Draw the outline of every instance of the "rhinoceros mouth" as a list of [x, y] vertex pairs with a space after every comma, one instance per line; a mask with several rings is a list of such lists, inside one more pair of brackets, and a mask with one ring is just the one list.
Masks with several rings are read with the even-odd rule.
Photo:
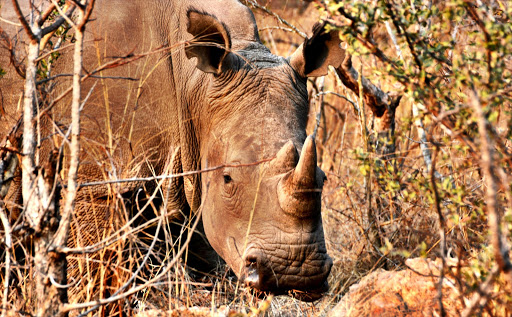
[[[270, 277], [264, 275], [251, 268], [245, 271], [241, 276], [241, 280], [245, 285], [254, 289], [260, 292], [265, 292], [277, 295], [287, 294], [303, 301], [313, 301], [322, 297], [329, 287], [327, 279], [330, 269], [330, 265], [326, 272], [319, 273], [317, 276], [311, 277], [301, 277], [304, 281], [304, 283], [296, 282], [287, 285], [285, 281], [287, 277], [277, 275]], [[314, 283], [306, 282], [308, 280], [312, 280], [316, 281]], [[281, 279], [281, 283], [276, 281]]]
[[256, 288], [251, 287], [255, 294], [258, 298], [264, 298], [270, 295], [287, 295], [298, 300], [306, 302], [312, 302], [322, 298], [329, 288], [328, 282], [326, 280], [322, 286], [322, 287], [316, 289], [306, 290], [295, 289], [285, 290], [262, 291]]
[[289, 259], [285, 260], [271, 256], [263, 250], [258, 248], [250, 250], [245, 256], [245, 266], [240, 277], [241, 281], [247, 286], [261, 292], [279, 295], [285, 294], [303, 301], [314, 301], [322, 297], [324, 293], [328, 290], [327, 278], [330, 272], [332, 261], [330, 257], [324, 252], [317, 252], [313, 255], [309, 254], [316, 259], [312, 261], [306, 261], [299, 259]]

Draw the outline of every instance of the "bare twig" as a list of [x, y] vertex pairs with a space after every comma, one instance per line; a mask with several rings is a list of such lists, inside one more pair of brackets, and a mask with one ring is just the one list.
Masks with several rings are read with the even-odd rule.
[[39, 203], [38, 199], [32, 197], [33, 194], [38, 195], [35, 191], [35, 162], [36, 140], [36, 132], [34, 124], [36, 109], [36, 84], [37, 66], [35, 62], [39, 53], [39, 44], [36, 40], [29, 44], [27, 59], [27, 63], [23, 107], [23, 130], [22, 151], [24, 155], [21, 160], [22, 170], [22, 178], [23, 198], [25, 205], [26, 213], [30, 226], [36, 229], [39, 219]]
[[324, 96], [325, 95], [321, 93], [324, 91], [325, 76], [323, 76], [318, 79], [320, 82], [318, 89], [319, 91], [317, 95], [317, 107], [316, 122], [313, 134], [312, 133], [313, 139], [316, 139], [317, 134], [319, 126], [320, 126], [322, 111], [323, 113]]
[[[79, 6], [78, 24], [71, 23], [70, 20], [62, 11], [54, 0], [52, 0], [61, 14], [75, 30], [75, 47], [73, 59], [74, 63], [73, 72], [73, 91], [71, 107], [71, 135], [70, 158], [67, 181], [68, 181], [65, 201], [58, 229], [56, 230], [53, 241], [53, 245], [64, 247], [67, 243], [69, 235], [71, 220], [71, 216], [74, 209], [78, 187], [77, 182], [77, 176], [79, 163], [80, 149], [80, 137], [81, 83], [81, 75], [83, 64], [83, 43], [85, 26], [89, 16], [95, 4], [95, 0], [84, 0], [80, 3], [87, 7]], [[57, 283], [62, 284], [66, 282], [66, 268], [67, 262], [64, 254], [57, 253], [55, 259], [51, 264], [49, 275], [58, 277]], [[53, 305], [59, 305], [58, 309], [58, 313], [62, 315], [67, 315], [62, 311], [62, 307], [67, 301], [67, 295], [64, 299], [53, 303]], [[60, 290], [67, 294], [67, 289]]]
[[25, 31], [29, 37], [32, 43], [33, 42], [38, 42], [39, 40], [40, 34], [35, 34], [25, 18], [17, 0], [12, 0], [13, 5], [19, 20]]
[[6, 316], [7, 310], [8, 299], [9, 291], [10, 275], [11, 253], [12, 244], [11, 233], [11, 229], [9, 221], [7, 216], [3, 208], [3, 205], [0, 201], [0, 220], [4, 228], [4, 233], [5, 255], [5, 268], [4, 285], [2, 305], [2, 317]]
[[284, 19], [277, 14], [265, 7], [258, 4], [256, 1], [252, 0], [242, 0], [242, 2], [255, 8], [261, 10], [270, 15], [274, 17], [281, 23], [287, 26], [300, 36], [304, 38], [308, 37], [307, 36], [304, 32], [302, 32], [295, 27], [295, 26]]
[[[174, 47], [179, 45], [183, 45], [183, 43], [179, 43], [170, 47], [166, 45], [163, 45], [153, 50], [139, 54], [134, 54], [130, 53], [125, 56], [120, 57], [113, 60], [102, 65], [90, 72], [86, 74], [81, 77], [81, 81], [83, 82], [94, 75], [104, 70], [119, 67], [128, 64], [145, 57], [150, 55], [159, 53], [170, 50]], [[72, 86], [63, 91], [60, 95], [53, 99], [49, 105], [44, 109], [40, 111], [40, 115], [44, 114], [54, 107], [57, 103], [69, 94], [72, 90]]]
[[268, 162], [276, 157], [271, 157], [273, 158], [264, 159], [256, 162], [244, 164], [226, 164], [194, 171], [182, 172], [182, 173], [153, 176], [141, 178], [136, 177], [132, 178], [102, 181], [82, 183], [79, 186], [79, 188], [90, 186], [94, 186], [112, 184], [134, 182], [145, 182], [165, 179], [169, 179], [194, 175], [215, 171], [221, 169], [228, 167], [244, 167], [258, 165], [263, 163]]
[[434, 158], [432, 162], [432, 166], [430, 172], [430, 179], [434, 195], [435, 203], [435, 207], [438, 215], [439, 221], [439, 227], [441, 259], [441, 263], [440, 274], [438, 284], [438, 303], [441, 317], [446, 316], [446, 312], [444, 308], [443, 297], [443, 288], [444, 272], [446, 265], [446, 261], [445, 257], [446, 251], [446, 235], [445, 231], [446, 225], [445, 219], [443, 213], [441, 209], [441, 203], [437, 187], [435, 171], [435, 165], [437, 157], [437, 147], [434, 153]]
[[71, 128], [71, 151], [70, 155], [71, 159], [68, 174], [67, 194], [63, 212], [61, 219], [61, 223], [55, 237], [55, 244], [65, 246], [69, 233], [71, 214], [74, 208], [75, 201], [78, 188], [77, 183], [77, 176], [79, 161], [80, 146], [79, 142], [80, 136], [80, 113], [81, 77], [83, 53], [83, 34], [85, 23], [91, 10], [94, 5], [94, 0], [88, 2], [87, 7], [87, 13], [83, 10], [79, 10], [79, 22], [75, 29], [75, 43], [74, 62], [73, 85], [73, 95], [71, 109], [71, 115], [72, 119]]
[[259, 28], [260, 32], [262, 31], [271, 30], [280, 30], [288, 32], [294, 32], [294, 30], [290, 28], [286, 28], [277, 26], [266, 26], [268, 27], [263, 27]]
[[53, 3], [52, 2], [38, 18], [36, 21], [37, 24], [41, 27], [46, 20], [48, 19], [55, 9], [56, 5]]
[[315, 96], [322, 95], [329, 95], [331, 94], [338, 97], [343, 99], [348, 102], [354, 106], [354, 102], [352, 100], [345, 96], [335, 92], [329, 91], [322, 91], [316, 94], [318, 95]]
[[[102, 76], [90, 75], [92, 76], [87, 76], [88, 78], [101, 79], [111, 79], [120, 80], [137, 81], [140, 79], [136, 78], [129, 77], [113, 76]], [[58, 78], [67, 77], [73, 77], [73, 74], [68, 74], [62, 73], [64, 74], [58, 74], [51, 76], [53, 77], [43, 79], [38, 81], [37, 84], [41, 84], [54, 80]], [[85, 75], [80, 75], [81, 79], [85, 77]]]
[[12, 40], [11, 39], [3, 29], [4, 28], [0, 27], [0, 37], [5, 43], [10, 54], [10, 62], [14, 68], [16, 72], [20, 77], [25, 78], [26, 74], [25, 73], [26, 71], [23, 64], [17, 60], [16, 55], [15, 46]]
[[1, 17], [0, 16], [0, 21], [5, 23], [20, 27], [22, 26], [22, 24], [10, 21]]

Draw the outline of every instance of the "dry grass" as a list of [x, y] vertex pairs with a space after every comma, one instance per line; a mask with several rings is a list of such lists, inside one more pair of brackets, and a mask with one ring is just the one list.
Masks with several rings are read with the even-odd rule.
[[[239, 285], [228, 268], [222, 267], [213, 275], [200, 275], [187, 269], [182, 261], [175, 261], [171, 268], [166, 266], [186, 242], [186, 231], [194, 222], [190, 218], [182, 235], [176, 235], [168, 216], [161, 214], [159, 220], [148, 223], [141, 218], [128, 228], [122, 228], [128, 217], [122, 217], [109, 232], [110, 237], [102, 236], [105, 241], [115, 241], [94, 257], [87, 255], [79, 261], [81, 282], [75, 286], [74, 298], [84, 301], [111, 296], [123, 285], [143, 284], [164, 271], [162, 279], [112, 305], [100, 308], [99, 315], [112, 316], [122, 311], [129, 315], [156, 316], [163, 311], [175, 311], [170, 316], [184, 315], [197, 316], [215, 314], [222, 316], [236, 313], [240, 315], [259, 314], [269, 316], [325, 316], [347, 291], [349, 287], [377, 268], [392, 270], [403, 269], [406, 258], [422, 256], [434, 258], [439, 256], [438, 216], [431, 199], [431, 179], [425, 165], [412, 119], [410, 102], [403, 101], [397, 114], [396, 157], [386, 165], [395, 167], [386, 174], [389, 186], [384, 189], [375, 176], [380, 167], [370, 159], [369, 168], [373, 175], [369, 178], [362, 172], [364, 159], [361, 150], [363, 142], [360, 119], [349, 102], [330, 93], [325, 96], [322, 118], [317, 139], [321, 167], [328, 177], [323, 196], [323, 214], [325, 235], [329, 254], [335, 262], [329, 280], [331, 288], [324, 298], [315, 303], [304, 303], [285, 296], [277, 296], [270, 302], [265, 302], [264, 297]], [[447, 138], [443, 130], [438, 126], [429, 130], [436, 139], [446, 141], [437, 153], [437, 169], [444, 177], [442, 184], [442, 204], [446, 219], [447, 244], [450, 256], [458, 259], [461, 269], [453, 274], [463, 295], [468, 297], [480, 281], [480, 274], [487, 274], [494, 262], [485, 242], [487, 237], [485, 215], [478, 213], [484, 203], [482, 178], [476, 165], [460, 147], [459, 140]], [[301, 41], [301, 37], [262, 10], [255, 10], [262, 40], [276, 55], [289, 56]], [[269, 1], [268, 7], [304, 32], [308, 32], [318, 19], [318, 11], [312, 6], [300, 1], [280, 1]], [[9, 294], [9, 307], [21, 313], [31, 311], [33, 300], [30, 265], [13, 268], [14, 281]], [[504, 316], [511, 311], [512, 303], [505, 281], [497, 280], [490, 307], [485, 313], [491, 316]], [[365, 75], [385, 91], [397, 89], [371, 71], [382, 66], [376, 60], [353, 60], [358, 66], [363, 65]], [[356, 99], [352, 93], [343, 88], [333, 72], [326, 77], [324, 90], [333, 92]], [[311, 81], [310, 88], [312, 98], [309, 133], [313, 131], [318, 109], [315, 96], [318, 81]], [[114, 194], [109, 204], [124, 209], [123, 196]], [[504, 113], [496, 125], [506, 128], [509, 118]], [[131, 281], [131, 274], [143, 266], [137, 279]], [[160, 232], [156, 235], [147, 233], [148, 226]], [[148, 206], [148, 212], [159, 215], [159, 211]], [[385, 30], [378, 39], [386, 41]], [[204, 310], [191, 311], [190, 307], [200, 307]], [[510, 111], [510, 105], [504, 105], [504, 111]], [[21, 250], [26, 256], [31, 250]], [[402, 189], [391, 188], [395, 183]], [[158, 246], [153, 245], [154, 239], [158, 239]], [[89, 292], [94, 286], [96, 293]]]

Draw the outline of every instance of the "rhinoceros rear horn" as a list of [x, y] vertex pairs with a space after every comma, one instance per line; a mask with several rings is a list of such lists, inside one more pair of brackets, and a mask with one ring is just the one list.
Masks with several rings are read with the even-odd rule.
[[317, 166], [317, 161], [316, 146], [313, 138], [309, 136], [304, 143], [298, 163], [294, 170], [288, 175], [280, 181], [278, 189], [278, 195], [280, 206], [285, 212], [301, 218], [314, 216], [320, 212], [321, 206], [321, 192], [323, 184], [323, 172]]
[[187, 31], [195, 37], [185, 44], [185, 51], [187, 58], [197, 57], [197, 68], [205, 72], [210, 73], [219, 74], [221, 70], [224, 61], [228, 55], [231, 48], [231, 39], [227, 30], [224, 25], [213, 16], [208, 14], [191, 10], [187, 13], [188, 19], [188, 26]]
[[273, 173], [277, 174], [279, 173], [283, 173], [295, 168], [299, 160], [299, 156], [295, 147], [294, 143], [290, 140], [281, 148], [277, 154], [275, 159], [271, 161], [270, 169]]

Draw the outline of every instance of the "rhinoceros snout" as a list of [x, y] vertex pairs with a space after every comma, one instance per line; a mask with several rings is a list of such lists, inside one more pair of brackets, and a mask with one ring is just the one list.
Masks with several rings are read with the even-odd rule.
[[327, 278], [330, 272], [332, 265], [332, 259], [326, 254], [317, 254], [315, 260], [310, 262], [307, 261], [300, 264], [295, 260], [286, 260], [272, 256], [263, 250], [257, 249], [253, 249], [246, 253], [244, 260], [245, 266], [241, 275], [242, 282], [247, 286], [261, 291], [270, 292], [278, 295], [287, 293], [292, 296], [304, 301], [312, 301], [320, 298], [324, 292], [328, 290]]

